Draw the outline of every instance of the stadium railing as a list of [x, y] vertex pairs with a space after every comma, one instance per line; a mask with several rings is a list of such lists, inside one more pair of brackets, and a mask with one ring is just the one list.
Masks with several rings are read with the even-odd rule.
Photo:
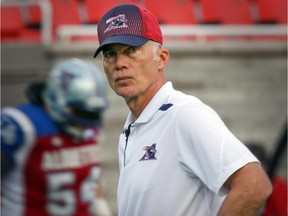
[[[270, 39], [274, 41], [287, 41], [287, 23], [283, 24], [279, 23], [267, 24], [247, 24], [243, 25], [239, 24], [235, 25], [225, 24], [206, 24], [196, 23], [198, 24], [184, 25], [161, 24], [161, 28], [163, 32], [163, 36], [170, 40], [192, 40], [198, 42], [205, 42], [213, 41], [213, 38], [223, 39], [227, 41], [243, 40], [253, 40]], [[97, 40], [97, 24], [88, 24], [84, 23], [75, 25], [71, 24], [67, 25], [63, 24], [54, 27], [53, 20], [53, 8], [50, 0], [28, 0], [24, 1], [3, 1], [0, 7], [7, 7], [16, 6], [23, 7], [29, 5], [35, 5], [39, 7], [41, 12], [41, 28], [39, 29], [41, 36], [40, 44], [49, 45], [55, 43], [68, 43], [77, 41], [81, 42]]]

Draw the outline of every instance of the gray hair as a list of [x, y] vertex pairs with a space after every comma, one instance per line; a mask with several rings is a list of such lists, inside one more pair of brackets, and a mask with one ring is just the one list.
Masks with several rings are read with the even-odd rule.
[[160, 43], [154, 41], [150, 41], [152, 42], [152, 47], [154, 55], [154, 60], [157, 61], [158, 61], [159, 56], [157, 54], [158, 49], [163, 47], [162, 46]]

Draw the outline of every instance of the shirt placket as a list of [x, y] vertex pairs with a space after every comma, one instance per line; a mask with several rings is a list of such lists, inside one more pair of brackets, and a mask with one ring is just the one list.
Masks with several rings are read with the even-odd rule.
[[132, 126], [132, 122], [128, 127], [128, 128], [125, 132], [125, 145], [124, 150], [123, 161], [124, 167], [126, 166], [129, 161], [129, 151], [130, 153], [129, 149], [131, 148], [132, 138], [133, 140], [133, 135], [135, 132], [135, 128], [133, 124]]

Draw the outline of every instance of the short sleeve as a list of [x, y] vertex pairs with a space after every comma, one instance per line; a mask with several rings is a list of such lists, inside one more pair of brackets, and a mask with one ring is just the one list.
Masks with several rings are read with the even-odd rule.
[[223, 190], [221, 189], [225, 181], [237, 170], [248, 163], [251, 162], [257, 161], [256, 157], [248, 150], [242, 142], [237, 139], [225, 125], [218, 115], [214, 110], [202, 103], [195, 104], [187, 104], [178, 108], [175, 119], [175, 141], [178, 153], [178, 159], [184, 169], [190, 176], [199, 178], [208, 188], [216, 193], [222, 194]]

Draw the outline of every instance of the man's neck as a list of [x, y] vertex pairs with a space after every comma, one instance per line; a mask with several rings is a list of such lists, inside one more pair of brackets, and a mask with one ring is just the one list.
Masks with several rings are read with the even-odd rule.
[[134, 97], [125, 98], [126, 103], [130, 110], [135, 120], [138, 118], [149, 103], [154, 96], [162, 86], [166, 83], [166, 79], [164, 75], [164, 74], [162, 74], [163, 76], [160, 77], [154, 85], [150, 86], [150, 88], [146, 90], [143, 94], [140, 94]]
[[152, 96], [148, 98], [146, 97], [140, 97], [140, 96], [132, 98], [126, 99], [126, 103], [130, 110], [135, 120], [140, 116], [142, 112], [148, 104], [154, 95], [150, 95]]

